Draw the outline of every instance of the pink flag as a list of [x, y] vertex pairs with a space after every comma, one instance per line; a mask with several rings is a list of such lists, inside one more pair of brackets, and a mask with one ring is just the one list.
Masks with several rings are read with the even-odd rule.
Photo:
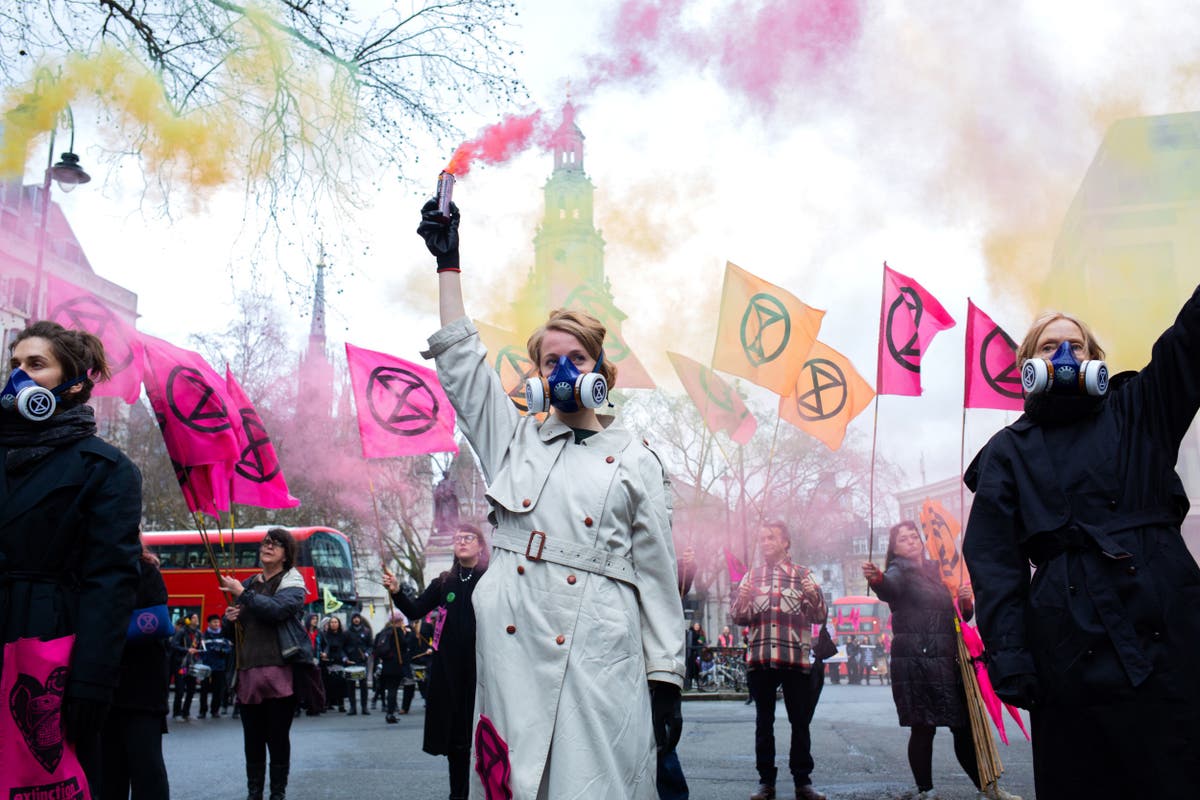
[[1024, 409], [1020, 370], [1016, 362], [1017, 345], [1005, 331], [996, 324], [968, 298], [968, 317], [965, 344], [964, 408], [987, 408], [1018, 411]]
[[459, 452], [454, 438], [455, 412], [433, 371], [390, 355], [356, 347], [347, 342], [346, 352], [354, 395], [363, 454], [365, 458], [391, 457], [436, 452]]
[[747, 571], [745, 565], [732, 553], [728, 547], [724, 547], [723, 550], [729, 575], [731, 585], [738, 584], [745, 575]]
[[922, 393], [920, 375], [922, 358], [929, 343], [939, 331], [952, 327], [955, 323], [939, 302], [914, 280], [891, 269], [885, 263], [878, 352], [877, 395], [918, 396]]
[[102, 341], [112, 375], [108, 381], [97, 383], [92, 392], [93, 397], [110, 396], [119, 397], [128, 403], [135, 403], [140, 395], [143, 378], [143, 358], [142, 345], [131, 320], [123, 319], [115, 309], [88, 291], [52, 276], [47, 276], [47, 318], [66, 327], [85, 331], [97, 336]]
[[1028, 741], [1030, 737], [1018, 712], [1013, 706], [1003, 703], [995, 693], [985, 664], [981, 658], [984, 651], [984, 645], [975, 627], [966, 624], [960, 620], [959, 624], [967, 650], [971, 657], [982, 699], [994, 723], [1003, 742], [1008, 743], [1002, 712], [1003, 705], [1008, 711]]
[[218, 486], [205, 491], [208, 483], [221, 481], [209, 469], [203, 477], [192, 478], [187, 470], [204, 465], [227, 465], [236, 461], [240, 453], [230, 411], [232, 405], [227, 396], [224, 383], [198, 354], [175, 346], [158, 338], [142, 334], [140, 337], [145, 353], [144, 375], [145, 387], [164, 438], [169, 456], [175, 464], [180, 483], [205, 484], [194, 499], [200, 499], [205, 493], [219, 498], [228, 496], [227, 480], [224, 492]]
[[851, 609], [849, 616], [850, 623], [855, 631], [859, 631], [860, 612], [859, 608], [856, 606]]
[[235, 379], [227, 365], [226, 378], [227, 392], [237, 416], [235, 427], [240, 453], [231, 473], [231, 499], [235, 502], [265, 508], [292, 508], [300, 505], [300, 501], [290, 494], [272, 442], [256, 410], [242, 388]]
[[227, 464], [223, 463], [198, 465], [186, 467], [173, 460], [172, 464], [186, 504], [191, 512], [203, 512], [219, 519], [219, 513], [229, 511], [231, 506], [229, 473]]

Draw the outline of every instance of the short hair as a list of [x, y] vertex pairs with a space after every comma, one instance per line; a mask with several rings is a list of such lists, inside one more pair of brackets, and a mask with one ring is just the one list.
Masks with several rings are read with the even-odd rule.
[[777, 532], [783, 538], [786, 548], [790, 551], [791, 541], [790, 531], [787, 524], [782, 520], [777, 519], [764, 522], [761, 528], [771, 529]]
[[[547, 331], [554, 330], [569, 334], [577, 339], [591, 358], [598, 361], [601, 357], [606, 331], [604, 324], [594, 316], [582, 311], [559, 308], [550, 312], [548, 320], [531, 334], [527, 342], [528, 354], [536, 369], [540, 370], [542, 341]], [[610, 390], [615, 387], [617, 379], [617, 368], [608, 358], [604, 358], [598, 370], [607, 383]]]
[[297, 544], [291, 532], [284, 528], [280, 527], [273, 527], [268, 530], [264, 536], [264, 540], [269, 539], [279, 544], [284, 549], [284, 557], [283, 570], [290, 570], [295, 564], [297, 557]]
[[1063, 312], [1049, 311], [1039, 316], [1031, 326], [1018, 348], [1016, 354], [1016, 363], [1019, 367], [1027, 359], [1035, 357], [1038, 340], [1049, 325], [1060, 319], [1066, 320], [1078, 326], [1084, 338], [1085, 349], [1087, 350], [1089, 359], [1101, 360], [1105, 358], [1105, 353], [1091, 328], [1086, 323], [1074, 316]]
[[206, 622], [211, 622], [214, 620], [220, 621], [221, 616], [216, 614], [211, 614], [206, 617]]
[[65, 409], [88, 402], [95, 383], [111, 378], [111, 373], [102, 341], [93, 334], [79, 330], [67, 328], [53, 321], [41, 320], [30, 325], [18, 332], [10, 345], [10, 357], [18, 343], [26, 339], [36, 337], [47, 340], [54, 356], [61, 366], [63, 382], [82, 377], [79, 391], [71, 393], [64, 392], [58, 401]]

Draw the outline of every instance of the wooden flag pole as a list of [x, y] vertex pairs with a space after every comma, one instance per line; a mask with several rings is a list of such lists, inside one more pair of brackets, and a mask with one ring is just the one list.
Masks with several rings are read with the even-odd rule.
[[[377, 533], [377, 542], [382, 571], [389, 577], [395, 577], [384, 561], [383, 547], [384, 537], [382, 523], [372, 478], [368, 477], [368, 482], [372, 503]], [[386, 586], [384, 586], [387, 597], [386, 603], [388, 608], [388, 622], [391, 626], [398, 660], [403, 661], [401, 646], [396, 627], [392, 622], [392, 616], [394, 603]]]
[[985, 793], [994, 788], [1004, 770], [987, 718], [972, 660], [963, 638], [960, 619], [955, 614], [956, 636], [960, 669], [963, 680], [972, 737], [976, 755], [980, 786]]

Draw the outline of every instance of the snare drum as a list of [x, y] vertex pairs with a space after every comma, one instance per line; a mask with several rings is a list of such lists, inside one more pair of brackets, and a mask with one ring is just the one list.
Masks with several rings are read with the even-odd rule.
[[365, 681], [367, 676], [367, 670], [365, 666], [359, 665], [345, 666], [343, 677], [346, 681], [352, 682], [359, 681]]
[[195, 662], [190, 666], [188, 671], [190, 676], [194, 678], [198, 682], [204, 681], [210, 677], [212, 670], [210, 666], [199, 662]]

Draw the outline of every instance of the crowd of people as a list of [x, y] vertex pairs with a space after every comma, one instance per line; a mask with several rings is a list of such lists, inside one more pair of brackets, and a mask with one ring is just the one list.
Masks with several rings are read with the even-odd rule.
[[[98, 438], [89, 394], [110, 373], [101, 342], [89, 334], [38, 321], [15, 336], [0, 411], [0, 613], [5, 682], [36, 661], [38, 697], [23, 683], [0, 713], [21, 730], [38, 725], [21, 768], [57, 770], [36, 796], [68, 796], [85, 781], [100, 798], [162, 798], [170, 791], [161, 749], [173, 679], [172, 716], [185, 721], [199, 692], [199, 715], [220, 718], [231, 703], [242, 727], [248, 800], [285, 800], [290, 770], [290, 726], [301, 711], [367, 714], [372, 682], [391, 724], [408, 711], [424, 674], [424, 750], [447, 758], [450, 797], [675, 800], [689, 795], [676, 747], [682, 732], [681, 689], [702, 679], [708, 638], [700, 625], [685, 626], [681, 599], [692, 579], [688, 553], [677, 562], [671, 537], [671, 484], [659, 456], [603, 410], [618, 373], [604, 353], [605, 326], [583, 311], [555, 310], [527, 342], [537, 373], [526, 382], [527, 416], [516, 411], [463, 307], [457, 209], [429, 202], [418, 230], [437, 262], [441, 327], [426, 350], [487, 480], [490, 531], [463, 524], [454, 538], [454, 564], [418, 594], [386, 570], [380, 577], [396, 609], [377, 636], [361, 615], [302, 620], [306, 589], [296, 566], [297, 543], [283, 527], [266, 531], [252, 578], [215, 577], [230, 600], [221, 617], [189, 617], [172, 633], [158, 560], [140, 545], [140, 471], [121, 451]], [[1179, 536], [1188, 504], [1174, 466], [1181, 440], [1200, 406], [1200, 288], [1156, 344], [1145, 369], [1111, 378], [1093, 368], [1104, 353], [1084, 323], [1061, 313], [1037, 321], [1020, 346], [1026, 413], [986, 444], [964, 477], [976, 496], [962, 545], [972, 585], [951, 597], [910, 521], [892, 527], [884, 567], [863, 563], [862, 575], [892, 611], [891, 688], [919, 799], [935, 798], [930, 755], [937, 727], [949, 728], [960, 765], [985, 799], [1012, 799], [995, 781], [983, 783], [971, 740], [954, 624], [977, 615], [997, 696], [1031, 712], [1035, 785], [1041, 798], [1186, 797], [1200, 784], [1200, 685], [1188, 672], [1200, 645], [1200, 571]], [[776, 704], [782, 694], [790, 731], [787, 765], [798, 799], [825, 800], [814, 784], [810, 727], [836, 647], [827, 635], [825, 598], [811, 571], [793, 559], [790, 525], [776, 519], [758, 531], [755, 566], [732, 590], [730, 622], [744, 630], [747, 682], [755, 710], [756, 800], [777, 797]], [[859, 679], [877, 651], [849, 641]], [[48, 400], [49, 416], [27, 413], [28, 392]], [[726, 627], [714, 646], [735, 646]], [[46, 748], [60, 748], [70, 759], [48, 759]]]

